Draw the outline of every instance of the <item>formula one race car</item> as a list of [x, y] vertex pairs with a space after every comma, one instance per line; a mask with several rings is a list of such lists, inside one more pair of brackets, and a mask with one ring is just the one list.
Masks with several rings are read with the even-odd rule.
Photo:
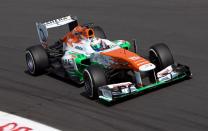
[[[144, 90], [152, 88], [156, 88], [162, 85], [175, 81], [191, 77], [191, 72], [188, 66], [174, 63], [173, 57], [167, 45], [162, 43], [151, 46], [149, 50], [149, 58], [147, 59], [137, 54], [137, 46], [136, 42], [130, 42], [123, 40], [117, 40], [111, 41], [107, 39], [105, 33], [102, 28], [93, 24], [88, 24], [80, 25], [75, 17], [68, 16], [44, 23], [36, 23], [38, 34], [41, 44], [30, 47], [26, 49], [26, 60], [28, 72], [33, 75], [38, 75], [49, 70], [63, 77], [69, 78], [79, 84], [84, 83], [85, 92], [89, 98], [100, 99], [110, 102], [126, 96], [136, 94]], [[48, 33], [47, 29], [61, 26], [68, 25], [69, 31], [65, 36], [53, 44], [48, 44]]]

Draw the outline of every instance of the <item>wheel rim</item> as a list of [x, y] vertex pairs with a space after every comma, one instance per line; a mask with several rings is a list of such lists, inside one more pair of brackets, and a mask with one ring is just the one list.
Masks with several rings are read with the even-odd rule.
[[85, 71], [84, 76], [85, 87], [84, 85], [86, 93], [90, 96], [88, 97], [92, 97], [93, 95], [92, 82], [91, 77], [89, 75], [88, 71]]
[[27, 69], [28, 69], [30, 73], [34, 73], [35, 69], [35, 66], [33, 57], [31, 53], [29, 52], [26, 53], [26, 57]]

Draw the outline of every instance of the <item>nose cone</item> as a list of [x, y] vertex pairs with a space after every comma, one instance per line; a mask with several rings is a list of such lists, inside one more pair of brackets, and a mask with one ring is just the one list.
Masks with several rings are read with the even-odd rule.
[[117, 49], [104, 52], [101, 52], [102, 55], [108, 56], [112, 57], [112, 59], [114, 62], [119, 64], [118, 61], [123, 60], [121, 61], [128, 62], [128, 65], [127, 66], [132, 69], [136, 71], [139, 71], [140, 70], [140, 67], [142, 67], [141, 69], [144, 69], [144, 66], [143, 68], [142, 66], [146, 64], [150, 64], [150, 62], [137, 54], [133, 52], [131, 52], [127, 50], [122, 48], [119, 48]]

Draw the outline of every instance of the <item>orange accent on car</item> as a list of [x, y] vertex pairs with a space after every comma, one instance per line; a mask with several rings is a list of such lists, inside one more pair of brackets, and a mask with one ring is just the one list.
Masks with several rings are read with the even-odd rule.
[[72, 32], [68, 32], [61, 40], [69, 46], [71, 46], [73, 42], [74, 43], [78, 43], [80, 39], [79, 40], [78, 36], [75, 36]]
[[61, 40], [69, 46], [72, 46], [72, 43], [79, 43], [79, 42], [81, 38], [81, 37], [90, 38], [94, 37], [94, 30], [90, 28], [83, 27], [79, 25], [72, 30], [72, 31], [67, 33]]
[[[138, 71], [140, 66], [142, 66], [142, 65], [150, 63], [150, 62], [137, 54], [133, 52], [131, 52], [125, 49], [121, 48], [113, 50], [110, 51], [102, 52], [100, 53], [103, 55], [112, 57], [112, 60], [116, 63], [123, 63], [120, 61], [126, 62], [128, 63], [128, 67], [136, 71]], [[122, 65], [117, 65], [120, 66]], [[118, 62], [119, 61], [121, 62]]]
[[93, 29], [89, 28], [90, 29], [87, 28], [83, 30], [82, 35], [87, 38], [91, 38], [94, 37], [94, 33]]

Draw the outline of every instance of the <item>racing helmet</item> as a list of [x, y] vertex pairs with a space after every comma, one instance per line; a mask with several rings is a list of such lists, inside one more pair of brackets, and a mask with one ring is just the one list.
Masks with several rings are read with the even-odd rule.
[[78, 35], [82, 34], [82, 33], [84, 29], [83, 27], [79, 26], [75, 27], [72, 31], [72, 33], [74, 36], [78, 36]]
[[101, 46], [98, 42], [97, 44], [91, 44], [92, 49], [96, 51], [101, 51]]
[[97, 51], [101, 51], [109, 48], [109, 47], [106, 43], [106, 42], [99, 38], [95, 38], [91, 43], [91, 46], [93, 50]]

